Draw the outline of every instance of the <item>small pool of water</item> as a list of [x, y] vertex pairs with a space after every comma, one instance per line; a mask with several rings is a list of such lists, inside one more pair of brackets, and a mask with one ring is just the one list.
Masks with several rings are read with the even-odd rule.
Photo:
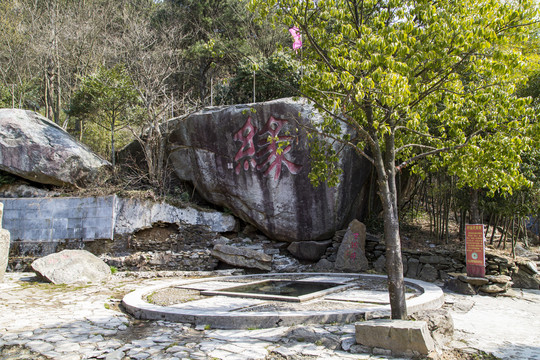
[[274, 295], [281, 296], [298, 297], [325, 290], [335, 287], [343, 285], [339, 283], [314, 282], [304, 281], [273, 280], [269, 280], [253, 284], [243, 285], [220, 290], [220, 291], [239, 293], [253, 294]]

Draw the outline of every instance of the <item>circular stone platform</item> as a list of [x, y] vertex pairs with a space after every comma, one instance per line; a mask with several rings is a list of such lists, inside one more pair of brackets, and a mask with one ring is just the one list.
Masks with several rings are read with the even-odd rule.
[[[208, 326], [212, 328], [233, 329], [266, 328], [299, 324], [316, 323], [351, 322], [390, 315], [390, 308], [386, 283], [386, 276], [365, 274], [335, 273], [274, 273], [270, 274], [248, 275], [176, 280], [170, 280], [160, 284], [137, 290], [123, 297], [123, 305], [129, 313], [140, 319], [162, 320]], [[223, 289], [264, 281], [266, 280], [281, 280], [290, 281], [335, 283], [336, 287], [303, 299], [284, 301], [282, 297], [265, 296], [257, 298], [247, 295], [231, 294], [231, 290], [223, 293]], [[408, 314], [422, 310], [435, 309], [443, 305], [444, 297], [442, 290], [436, 285], [418, 280], [405, 278]]]

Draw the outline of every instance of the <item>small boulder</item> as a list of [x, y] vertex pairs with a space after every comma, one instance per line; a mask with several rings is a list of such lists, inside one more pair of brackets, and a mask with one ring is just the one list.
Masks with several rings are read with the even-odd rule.
[[286, 248], [290, 253], [297, 258], [303, 260], [312, 261], [314, 262], [320, 260], [325, 253], [327, 249], [331, 244], [333, 240], [328, 240], [324, 241], [307, 241], [293, 242]]
[[445, 285], [448, 290], [461, 294], [468, 295], [476, 295], [476, 292], [472, 285], [468, 283], [462, 281], [456, 278], [452, 278], [447, 281]]
[[506, 291], [506, 285], [498, 284], [487, 284], [480, 287], [479, 290], [481, 292], [489, 294], [496, 294], [501, 293]]
[[376, 272], [381, 273], [385, 273], [386, 269], [386, 257], [383, 255], [382, 255], [373, 263], [373, 267]]
[[340, 348], [341, 344], [341, 338], [321, 328], [316, 328], [308, 326], [294, 326], [287, 331], [283, 336], [283, 337], [295, 340], [299, 342], [318, 343], [320, 342], [324, 347], [333, 350]]
[[420, 279], [424, 281], [433, 282], [437, 280], [438, 278], [438, 273], [437, 269], [430, 264], [425, 264], [427, 265], [424, 265], [420, 273]]
[[63, 250], [63, 251], [45, 256], [34, 261], [31, 265], [34, 271], [46, 279], [55, 284], [71, 284], [78, 283], [99, 282], [108, 279], [111, 275], [111, 271], [108, 265], [103, 261], [91, 253], [85, 250]]
[[475, 277], [470, 277], [464, 274], [459, 274], [458, 279], [462, 281], [470, 284], [474, 286], [480, 286], [488, 284], [490, 280], [487, 279], [489, 278]]
[[241, 267], [252, 268], [269, 271], [272, 269], [272, 256], [265, 254], [264, 252], [243, 248], [222, 244], [216, 244], [211, 252], [211, 255], [224, 262], [230, 265]]
[[536, 290], [540, 289], [540, 275], [532, 275], [529, 271], [525, 270], [523, 266], [518, 266], [517, 270], [514, 271], [512, 275], [513, 287], [517, 288], [532, 289]]

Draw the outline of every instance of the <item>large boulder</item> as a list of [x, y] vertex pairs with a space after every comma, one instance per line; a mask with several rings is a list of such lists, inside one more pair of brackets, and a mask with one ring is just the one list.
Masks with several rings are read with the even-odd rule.
[[55, 284], [69, 284], [93, 282], [94, 283], [108, 279], [111, 275], [111, 271], [109, 267], [105, 262], [89, 252], [85, 250], [63, 250], [63, 251], [45, 256], [34, 261], [31, 265], [34, 271], [39, 274], [44, 278]]
[[314, 188], [308, 176], [311, 169], [307, 131], [311, 126], [310, 122], [321, 122], [322, 118], [309, 103], [303, 100], [282, 99], [263, 103], [206, 109], [179, 120], [172, 121], [168, 124], [169, 132], [169, 158], [179, 179], [193, 182], [200, 194], [210, 202], [228, 208], [236, 215], [259, 229], [272, 239], [287, 241], [324, 240], [330, 238], [337, 229], [341, 229], [346, 223], [356, 216], [361, 202], [361, 193], [370, 171], [370, 165], [358, 157], [353, 150], [346, 148], [340, 152], [339, 166], [343, 169], [340, 185], [332, 188], [322, 185]]
[[57, 125], [47, 119], [32, 111], [16, 109], [0, 109], [0, 166], [0, 170], [10, 173], [35, 182], [63, 186], [80, 186], [93, 179], [102, 167], [109, 167], [109, 163], [95, 154], [84, 145], [78, 142]]

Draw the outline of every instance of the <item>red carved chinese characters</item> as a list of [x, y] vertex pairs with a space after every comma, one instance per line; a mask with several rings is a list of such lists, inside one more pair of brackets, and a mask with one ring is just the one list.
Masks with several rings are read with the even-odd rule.
[[261, 130], [260, 135], [264, 136], [268, 133], [271, 138], [271, 142], [264, 138], [259, 140], [259, 144], [262, 146], [261, 150], [257, 153], [257, 157], [266, 157], [262, 164], [257, 165], [257, 169], [260, 170], [268, 165], [264, 173], [267, 177], [275, 168], [274, 180], [278, 180], [281, 173], [282, 164], [284, 164], [292, 174], [296, 174], [300, 171], [301, 166], [295, 164], [285, 158], [285, 156], [293, 148], [289, 143], [279, 154], [278, 151], [279, 141], [288, 141], [292, 140], [292, 136], [278, 136], [279, 133], [287, 121], [285, 120], [278, 120], [271, 116], [262, 130]]
[[236, 174], [239, 174], [242, 166], [242, 162], [241, 159], [243, 159], [243, 167], [246, 172], [249, 168], [250, 164], [255, 169], [256, 163], [252, 156], [256, 153], [255, 146], [253, 139], [257, 130], [257, 128], [251, 124], [252, 119], [253, 118], [249, 117], [244, 125], [233, 137], [235, 141], [241, 141], [242, 145], [240, 149], [237, 153], [234, 159], [235, 162], [239, 162], [235, 169]]
[[[261, 131], [257, 134], [257, 128], [253, 126], [251, 117], [250, 116], [244, 125], [234, 136], [234, 140], [242, 142], [242, 146], [235, 156], [234, 161], [238, 163], [235, 169], [236, 174], [239, 174], [242, 166], [246, 172], [250, 166], [258, 171], [264, 171], [264, 176], [269, 176], [274, 171], [274, 180], [278, 180], [280, 176], [283, 163], [292, 174], [297, 174], [300, 170], [302, 166], [293, 163], [285, 157], [292, 149], [292, 145], [288, 144], [285, 148], [279, 149], [279, 143], [292, 140], [293, 136], [279, 136], [280, 131], [287, 122], [287, 120], [277, 119], [271, 116]], [[256, 152], [254, 140], [256, 134], [259, 138], [257, 143], [259, 150]], [[262, 163], [257, 163], [253, 156], [258, 159], [262, 159]]]

